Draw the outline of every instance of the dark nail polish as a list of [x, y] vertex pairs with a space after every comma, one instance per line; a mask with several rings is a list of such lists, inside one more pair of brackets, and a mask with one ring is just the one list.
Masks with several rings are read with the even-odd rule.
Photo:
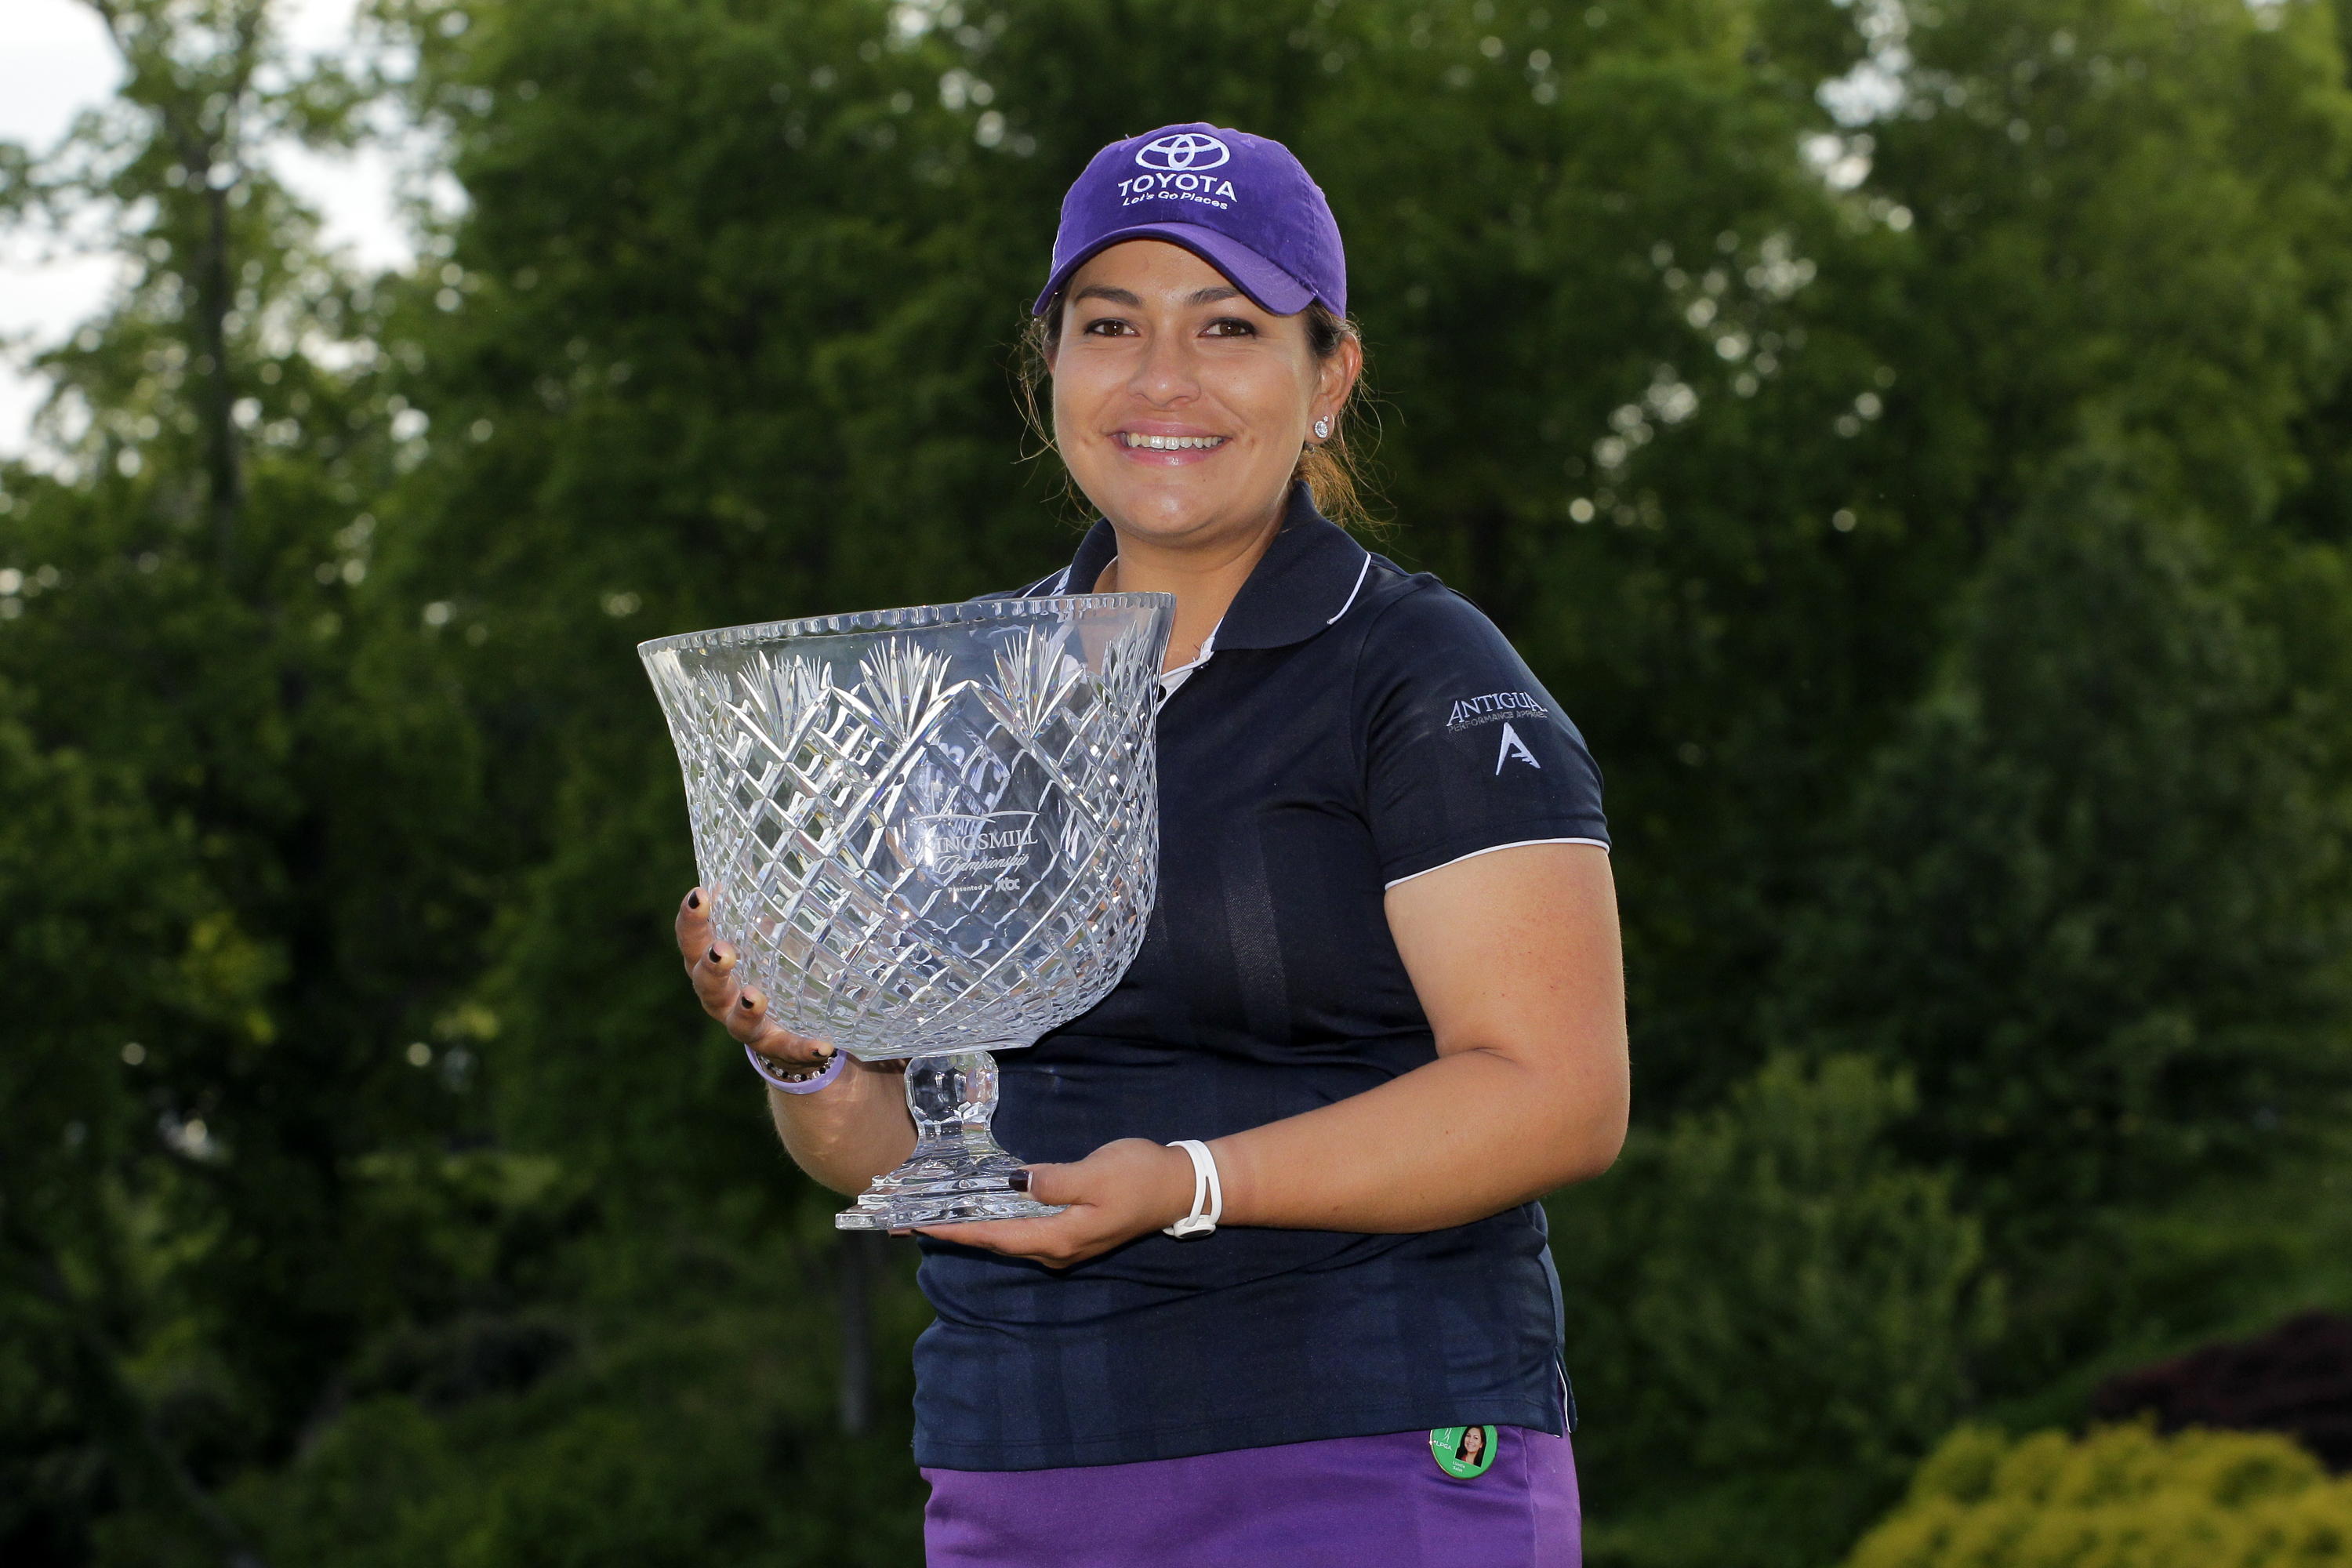
[[707, 961], [715, 967], [722, 962], [719, 949], [714, 945], [708, 951]]
[[755, 1004], [753, 999], [748, 993], [740, 999], [739, 1005], [746, 1011], [753, 1010]]
[[691, 910], [698, 910], [701, 906], [701, 895], [699, 889], [690, 891], [688, 900], [688, 907]]
[[1030, 1189], [1031, 1173], [1025, 1168], [1016, 1170], [1009, 1173], [1006, 1179], [1008, 1186], [1013, 1191], [1026, 1193]]

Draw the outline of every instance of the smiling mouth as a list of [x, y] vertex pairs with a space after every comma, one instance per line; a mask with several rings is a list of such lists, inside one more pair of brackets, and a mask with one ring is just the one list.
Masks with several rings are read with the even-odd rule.
[[1129, 449], [1171, 450], [1210, 449], [1223, 445], [1230, 438], [1220, 436], [1186, 437], [1146, 435], [1131, 432], [1118, 432], [1118, 438], [1123, 446]]

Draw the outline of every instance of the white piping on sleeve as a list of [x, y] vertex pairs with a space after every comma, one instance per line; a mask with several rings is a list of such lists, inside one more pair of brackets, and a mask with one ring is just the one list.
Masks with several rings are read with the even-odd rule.
[[1066, 564], [1054, 580], [1053, 585], [1046, 596], [1056, 596], [1066, 594], [1072, 565]]
[[1513, 842], [1472, 851], [1444, 863], [1386, 883], [1383, 890], [1391, 889], [1432, 872], [1472, 858], [1507, 849], [1534, 845], [1557, 844], [1588, 845], [1608, 850], [1610, 847], [1605, 841], [1586, 837], [1561, 837]]
[[1336, 614], [1326, 622], [1327, 626], [1334, 624], [1346, 614], [1359, 595], [1369, 572], [1369, 567], [1373, 555], [1367, 550], [1357, 579], [1347, 600]]

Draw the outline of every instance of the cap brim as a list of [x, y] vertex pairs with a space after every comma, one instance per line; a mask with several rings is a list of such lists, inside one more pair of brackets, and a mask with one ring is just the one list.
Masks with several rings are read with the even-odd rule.
[[1034, 303], [1032, 316], [1044, 315], [1055, 295], [1085, 263], [1111, 246], [1135, 239], [1160, 239], [1192, 251], [1216, 268], [1260, 307], [1276, 315], [1291, 315], [1304, 310], [1315, 298], [1313, 290], [1246, 246], [1220, 232], [1199, 226], [1173, 223], [1139, 225], [1104, 237], [1058, 268]]

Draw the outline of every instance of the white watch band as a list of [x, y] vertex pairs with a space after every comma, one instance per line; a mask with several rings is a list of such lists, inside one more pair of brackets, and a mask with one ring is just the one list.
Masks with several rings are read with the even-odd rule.
[[1213, 1233], [1222, 1215], [1223, 1202], [1221, 1184], [1215, 1161], [1206, 1144], [1199, 1140], [1180, 1140], [1167, 1146], [1185, 1151], [1193, 1164], [1196, 1186], [1189, 1215], [1164, 1228], [1164, 1234], [1181, 1239]]

